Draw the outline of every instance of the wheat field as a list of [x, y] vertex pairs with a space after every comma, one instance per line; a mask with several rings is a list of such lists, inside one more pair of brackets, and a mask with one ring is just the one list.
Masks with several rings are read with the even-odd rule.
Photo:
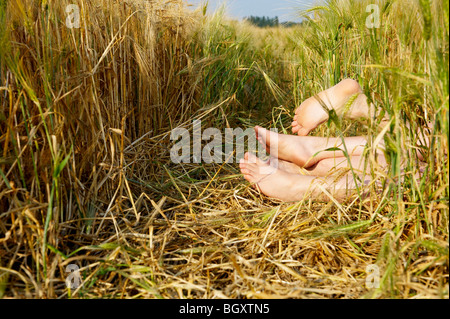
[[[448, 160], [449, 72], [449, 2], [442, 0], [327, 0], [320, 6], [297, 12], [306, 22], [295, 27], [258, 28], [247, 23], [229, 20], [221, 9], [209, 16], [205, 7], [193, 10], [182, 0], [13, 0], [0, 2], [0, 298], [108, 298], [213, 299], [331, 298], [348, 299], [371, 298], [449, 298], [449, 164]], [[347, 78], [357, 80], [372, 103], [392, 120], [384, 135], [389, 171], [379, 171], [368, 157], [374, 182], [366, 186], [364, 198], [356, 193], [342, 202], [305, 197], [301, 202], [285, 203], [264, 196], [245, 182], [236, 163], [172, 163], [170, 155], [172, 129], [182, 127], [192, 130], [192, 120], [199, 119], [205, 128], [248, 128], [259, 125], [288, 134], [295, 108], [305, 99]], [[310, 133], [315, 136], [375, 135], [377, 118], [367, 123], [334, 118]], [[380, 8], [380, 27], [368, 29], [366, 7], [373, 2]], [[79, 7], [79, 27], [67, 27], [68, 5]], [[379, 268], [379, 287], [367, 288], [368, 265]], [[74, 288], [66, 285], [71, 264], [79, 269], [81, 284]], [[430, 148], [417, 146], [422, 134], [430, 135]], [[421, 148], [426, 161], [420, 165], [416, 150]]]

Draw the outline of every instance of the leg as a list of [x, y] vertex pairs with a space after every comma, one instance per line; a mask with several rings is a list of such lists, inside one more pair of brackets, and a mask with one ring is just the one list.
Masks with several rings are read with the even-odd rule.
[[[350, 156], [350, 165], [346, 157], [340, 157], [323, 159], [313, 166], [306, 169], [302, 168], [295, 164], [291, 162], [284, 160], [278, 159], [278, 167], [279, 169], [291, 174], [301, 174], [311, 176], [328, 176], [336, 170], [341, 169], [348, 169], [352, 168], [357, 174], [363, 174], [366, 164], [364, 156]], [[385, 156], [382, 154], [378, 154], [375, 164], [380, 170], [384, 170], [387, 166], [387, 162]], [[269, 164], [275, 160], [271, 157], [268, 162]]]
[[[270, 197], [278, 199], [286, 202], [302, 200], [306, 194], [310, 194], [315, 198], [325, 198], [323, 190], [325, 190], [334, 197], [339, 200], [346, 198], [349, 194], [356, 186], [353, 180], [345, 176], [336, 180], [331, 177], [320, 178], [316, 176], [307, 176], [298, 174], [294, 174], [272, 167], [266, 162], [262, 161], [252, 154], [246, 153], [244, 158], [240, 164], [240, 168], [245, 179], [252, 183], [264, 194]], [[267, 173], [260, 173], [264, 171]]]
[[[265, 146], [266, 150], [279, 159], [291, 162], [301, 167], [308, 168], [327, 158], [344, 157], [344, 152], [346, 147], [349, 156], [357, 156], [362, 155], [367, 143], [366, 137], [361, 136], [344, 138], [345, 149], [341, 138], [328, 138], [308, 136], [300, 136], [280, 134], [270, 131], [258, 126], [255, 129], [257, 137], [260, 143]], [[384, 147], [384, 142], [381, 140], [378, 151], [381, 151]], [[341, 150], [324, 151], [333, 148], [338, 148]]]
[[[328, 119], [328, 114], [324, 109], [324, 107], [330, 110], [334, 109], [339, 116], [345, 113], [345, 116], [351, 119], [355, 119], [363, 117], [367, 118], [372, 117], [375, 109], [373, 105], [368, 105], [366, 96], [362, 93], [362, 89], [357, 81], [350, 79], [345, 79], [336, 85], [306, 100], [296, 109], [293, 123], [292, 124], [292, 130], [294, 134], [296, 133], [301, 136], [307, 136], [309, 132]], [[351, 105], [346, 109], [346, 104], [353, 95], [358, 95]]]
[[[348, 169], [352, 168], [356, 174], [361, 175], [365, 175], [369, 173], [368, 171], [363, 171], [366, 169], [370, 169], [370, 166], [366, 162], [364, 156], [350, 156], [350, 164], [346, 157], [328, 158], [320, 161], [314, 166], [308, 169], [308, 174], [316, 176], [327, 176], [335, 170], [340, 169]], [[380, 169], [384, 171], [387, 167], [387, 162], [385, 156], [382, 154], [378, 154], [374, 164]]]

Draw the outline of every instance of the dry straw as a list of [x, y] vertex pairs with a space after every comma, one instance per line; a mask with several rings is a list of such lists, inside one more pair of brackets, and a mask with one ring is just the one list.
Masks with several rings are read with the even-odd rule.
[[[358, 34], [358, 21], [347, 20], [346, 11], [332, 18], [323, 12], [302, 32], [289, 29], [254, 30], [243, 24], [229, 23], [218, 14], [212, 18], [187, 10], [183, 1], [50, 1], [16, 0], [1, 1], [0, 108], [0, 298], [359, 298], [369, 297], [418, 298], [448, 298], [448, 161], [440, 146], [448, 147], [444, 114], [448, 109], [448, 94], [440, 79], [422, 65], [405, 59], [410, 48], [421, 47], [413, 58], [429, 57], [429, 69], [440, 63], [431, 48], [440, 47], [448, 63], [448, 33], [443, 47], [429, 42], [426, 48], [417, 31], [406, 45], [398, 28], [379, 30], [393, 37], [381, 43], [394, 53], [376, 61], [369, 34]], [[438, 126], [427, 164], [429, 177], [415, 178], [418, 166], [410, 161], [401, 180], [394, 171], [371, 170], [376, 182], [367, 187], [364, 199], [352, 194], [343, 204], [332, 200], [316, 201], [308, 197], [297, 203], [281, 203], [269, 199], [245, 183], [236, 164], [172, 164], [169, 158], [171, 128], [189, 125], [194, 117], [221, 129], [233, 125], [254, 125], [259, 112], [259, 123], [285, 128], [296, 104], [308, 94], [331, 84], [340, 77], [359, 74], [375, 101], [398, 119], [416, 116], [435, 116]], [[398, 120], [389, 129], [393, 145], [402, 161], [414, 152], [398, 146], [410, 132]], [[389, 76], [368, 64], [402, 68], [410, 75], [419, 66], [431, 87], [406, 80], [393, 67]], [[66, 267], [71, 263], [79, 266], [83, 285], [75, 289], [66, 288]], [[66, 5], [77, 4], [80, 9], [80, 29], [65, 27]], [[380, 289], [366, 289], [366, 266], [375, 264], [380, 268]], [[348, 55], [332, 48], [332, 43], [314, 43], [315, 39], [328, 39], [334, 29], [340, 32], [335, 41], [348, 49]], [[339, 132], [333, 124], [316, 131], [317, 136]], [[390, 20], [399, 3], [395, 2], [383, 12]], [[426, 98], [425, 115], [412, 109]], [[316, 21], [330, 22], [330, 27], [314, 28]], [[266, 110], [279, 101], [289, 106]], [[341, 18], [353, 25], [337, 27]], [[448, 20], [438, 19], [433, 31]], [[407, 97], [403, 104], [396, 97]], [[252, 32], [261, 36], [252, 40]], [[396, 165], [391, 151], [392, 168]]]

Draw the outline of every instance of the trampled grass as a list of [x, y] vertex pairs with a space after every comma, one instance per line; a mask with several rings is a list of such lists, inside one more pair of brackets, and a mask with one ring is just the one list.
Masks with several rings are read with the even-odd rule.
[[[188, 10], [182, 1], [30, 0], [0, 1], [0, 297], [7, 298], [448, 298], [448, 227], [449, 223], [448, 100], [448, 2], [420, 0], [374, 1], [380, 6], [380, 28], [368, 28], [366, 7], [371, 1], [332, 0], [302, 13], [310, 21], [299, 27], [262, 29], [226, 19], [220, 11], [212, 16]], [[319, 136], [343, 136], [367, 134], [385, 140], [390, 170], [383, 172], [368, 158], [374, 182], [365, 187], [366, 197], [355, 194], [344, 201], [306, 199], [293, 203], [282, 203], [259, 194], [243, 179], [236, 164], [173, 164], [170, 158], [170, 131], [178, 126], [192, 129], [192, 119], [201, 119], [204, 128], [247, 128], [257, 124], [288, 133], [294, 110], [305, 99], [347, 78], [357, 79], [374, 105], [392, 120], [383, 136], [375, 125], [380, 118], [355, 123], [337, 118], [310, 133]], [[83, 284], [74, 290], [66, 287], [67, 265], [78, 265]], [[65, 9], [71, 3], [80, 7], [80, 28], [67, 28]], [[369, 264], [380, 268], [380, 288], [366, 288]], [[420, 165], [416, 149], [421, 147], [418, 131], [431, 136], [430, 148], [422, 147], [426, 161]], [[429, 121], [436, 123], [429, 131], [424, 128]]]

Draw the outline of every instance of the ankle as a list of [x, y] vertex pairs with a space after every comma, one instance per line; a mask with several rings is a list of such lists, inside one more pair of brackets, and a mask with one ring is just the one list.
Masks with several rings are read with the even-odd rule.
[[363, 93], [362, 89], [358, 82], [355, 80], [348, 78], [349, 79], [345, 79], [338, 83], [338, 85], [342, 88], [342, 92], [349, 96], [359, 93]]

